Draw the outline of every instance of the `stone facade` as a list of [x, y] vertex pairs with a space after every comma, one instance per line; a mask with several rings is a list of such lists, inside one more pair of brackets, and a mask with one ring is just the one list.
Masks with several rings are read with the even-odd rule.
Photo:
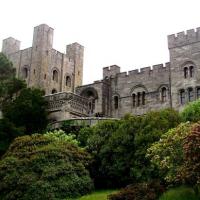
[[[200, 97], [200, 28], [190, 30], [173, 35], [168, 35], [168, 45], [170, 57], [170, 63], [156, 65], [126, 72], [121, 72], [119, 66], [115, 65], [103, 68], [103, 79], [87, 85], [82, 85], [83, 63], [83, 47], [76, 43], [67, 46], [66, 55], [52, 49], [53, 29], [44, 24], [34, 28], [33, 47], [19, 51], [20, 42], [12, 38], [4, 39], [2, 51], [10, 58], [17, 70], [18, 77], [25, 78], [29, 86], [39, 87], [44, 89], [48, 95], [46, 97], [49, 103], [50, 118], [54, 121], [59, 121], [70, 118], [91, 116], [102, 117], [112, 117], [119, 118], [123, 116], [127, 113], [131, 113], [136, 115], [140, 115], [152, 110], [159, 110], [165, 108], [173, 108], [177, 110], [181, 110], [185, 104]], [[62, 92], [55, 94], [50, 93]]]
[[42, 24], [34, 28], [33, 40], [32, 47], [26, 49], [20, 50], [20, 42], [12, 37], [3, 40], [2, 51], [13, 63], [13, 64], [16, 69], [16, 73], [18, 78], [24, 79], [29, 87], [38, 87], [44, 90], [46, 94], [68, 91], [73, 93], [76, 87], [82, 85], [83, 69], [83, 57], [84, 47], [77, 43], [74, 43], [66, 46], [66, 54], [61, 53], [53, 48], [53, 34], [54, 30], [46, 24]]

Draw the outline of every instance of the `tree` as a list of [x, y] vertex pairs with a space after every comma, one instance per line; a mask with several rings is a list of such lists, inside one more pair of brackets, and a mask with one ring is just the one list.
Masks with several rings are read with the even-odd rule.
[[8, 103], [4, 106], [3, 111], [4, 117], [5, 117], [11, 121], [16, 127], [25, 127], [25, 134], [30, 134], [43, 131], [46, 128], [47, 124], [47, 113], [46, 109], [47, 103], [43, 97], [44, 93], [44, 92], [39, 89], [36, 89], [26, 88], [22, 90], [21, 90], [20, 94], [12, 101]]
[[181, 117], [183, 122], [189, 121], [194, 122], [196, 122], [200, 120], [200, 100], [195, 100], [197, 101], [191, 102], [187, 105], [185, 107], [181, 113], [180, 114]]
[[39, 134], [28, 135], [16, 138], [10, 146], [0, 163], [0, 199], [9, 200], [21, 199], [22, 200], [30, 200], [34, 199], [41, 200], [51, 200], [62, 199], [80, 196], [89, 192], [93, 189], [93, 183], [89, 175], [87, 168], [90, 158], [89, 154], [79, 147], [78, 146], [76, 141], [70, 136], [65, 135], [62, 131], [57, 131], [49, 133], [43, 135]]

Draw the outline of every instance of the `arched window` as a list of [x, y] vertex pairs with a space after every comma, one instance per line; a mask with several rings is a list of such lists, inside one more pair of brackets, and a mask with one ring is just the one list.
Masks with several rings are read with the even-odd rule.
[[28, 76], [28, 70], [25, 66], [22, 71], [22, 76], [25, 80]]
[[52, 76], [53, 81], [58, 82], [58, 71], [57, 70], [53, 70], [53, 78]]
[[66, 86], [71, 87], [71, 80], [70, 76], [66, 76]]
[[186, 67], [184, 67], [184, 78], [187, 78], [188, 76], [188, 68]]
[[185, 104], [185, 92], [186, 91], [182, 90], [180, 92], [180, 102], [181, 104]]
[[200, 88], [199, 86], [196, 90], [196, 95], [197, 99], [200, 98]]
[[117, 109], [118, 109], [119, 105], [119, 97], [118, 96], [114, 96], [114, 108]]
[[166, 102], [167, 98], [167, 90], [164, 86], [161, 90], [161, 100], [162, 102]]
[[56, 91], [58, 90], [54, 89], [52, 90], [52, 94], [54, 94], [58, 92]]
[[142, 93], [142, 105], [145, 105], [145, 97], [146, 95], [144, 91]]
[[188, 91], [188, 100], [189, 102], [193, 101], [194, 94], [193, 93], [193, 88], [189, 88]]
[[137, 94], [137, 106], [140, 106], [141, 100], [141, 93], [139, 91]]
[[133, 107], [137, 106], [136, 105], [136, 95], [134, 94], [132, 94], [132, 99]]
[[194, 75], [194, 66], [190, 66], [189, 69], [190, 73], [190, 77], [193, 77]]

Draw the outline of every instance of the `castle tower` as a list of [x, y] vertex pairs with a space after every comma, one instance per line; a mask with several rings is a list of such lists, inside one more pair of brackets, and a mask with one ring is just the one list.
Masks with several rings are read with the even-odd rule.
[[170, 55], [171, 77], [171, 84], [172, 106], [173, 108], [181, 110], [185, 104], [196, 99], [200, 97], [200, 78], [199, 80], [200, 74], [200, 27], [195, 30], [193, 29], [186, 32], [181, 32], [176, 35], [174, 34], [168, 36], [168, 46]]
[[66, 52], [67, 57], [74, 62], [74, 79], [73, 77], [74, 82], [73, 86], [74, 90], [77, 86], [81, 86], [82, 85], [83, 73], [83, 59], [84, 51], [84, 47], [77, 43], [72, 43], [74, 44], [67, 45]]
[[50, 74], [49, 70], [49, 66], [51, 61], [51, 52], [53, 41], [53, 32], [54, 30], [46, 24], [42, 24], [34, 28], [33, 40], [32, 47], [32, 58], [30, 80], [30, 86], [39, 87], [47, 91], [47, 90], [50, 80], [49, 74]]
[[8, 38], [3, 40], [2, 47], [2, 53], [3, 53], [7, 56], [10, 54], [14, 53], [20, 50], [20, 41], [17, 40], [11, 37]]

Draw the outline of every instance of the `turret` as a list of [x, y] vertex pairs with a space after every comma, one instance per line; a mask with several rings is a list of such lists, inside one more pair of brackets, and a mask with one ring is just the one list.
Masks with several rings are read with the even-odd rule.
[[3, 53], [7, 56], [10, 54], [14, 53], [20, 50], [20, 41], [17, 40], [11, 37], [8, 38], [3, 40], [2, 49], [2, 53]]
[[108, 78], [110, 78], [112, 76], [116, 76], [116, 74], [120, 73], [120, 67], [116, 65], [113, 65], [109, 67], [104, 67], [103, 70], [103, 79]]
[[69, 45], [67, 45], [66, 50], [66, 54], [68, 58], [74, 62], [74, 88], [75, 88], [82, 85], [83, 73], [83, 62], [84, 48], [83, 46], [77, 43], [73, 43]]

